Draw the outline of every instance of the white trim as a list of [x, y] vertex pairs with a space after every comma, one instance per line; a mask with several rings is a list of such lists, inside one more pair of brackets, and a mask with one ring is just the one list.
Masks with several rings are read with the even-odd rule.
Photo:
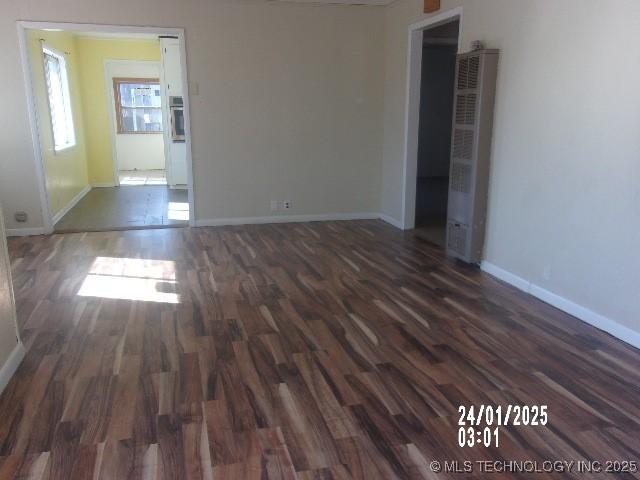
[[459, 50], [462, 43], [462, 23], [463, 7], [458, 7], [429, 17], [409, 26], [408, 33], [406, 96], [405, 107], [405, 127], [402, 180], [402, 229], [412, 229], [415, 225], [415, 216], [417, 161], [420, 100], [420, 92], [422, 53], [422, 31], [450, 22], [456, 19], [460, 19], [458, 46]]
[[73, 197], [70, 201], [64, 208], [54, 215], [52, 220], [54, 225], [58, 223], [81, 199], [90, 191], [92, 187], [90, 185], [86, 185], [75, 197]]
[[169, 96], [167, 91], [166, 70], [166, 48], [163, 43], [163, 39], [160, 39], [160, 51], [161, 55], [160, 66], [160, 74], [163, 124], [163, 144], [165, 159], [165, 177], [169, 188], [173, 188], [173, 160], [171, 157], [172, 132], [171, 115], [169, 104]]
[[640, 332], [631, 329], [613, 320], [552, 292], [545, 289], [531, 282], [486, 261], [481, 261], [481, 269], [495, 277], [537, 298], [542, 301], [591, 325], [610, 334], [615, 337], [637, 348], [640, 348]]
[[54, 114], [50, 96], [49, 88], [46, 87], [47, 104], [49, 111], [49, 122], [51, 125], [52, 139], [54, 154], [75, 148], [78, 143], [72, 103], [70, 82], [68, 72], [67, 53], [50, 46], [45, 40], [41, 40], [41, 47], [43, 58], [45, 79], [45, 86], [50, 84], [50, 77], [48, 67], [48, 63], [44, 61], [46, 59], [45, 54], [52, 56], [58, 61], [59, 65], [61, 85], [63, 100], [63, 105], [65, 117], [68, 117], [71, 130], [71, 141], [62, 145], [57, 145], [55, 131], [53, 121]]
[[54, 147], [56, 154], [60, 152], [62, 152], [73, 149], [77, 147], [77, 142], [72, 144], [67, 144], [63, 146], [59, 147]]
[[82, 38], [90, 39], [95, 40], [131, 40], [153, 42], [157, 41], [157, 36], [152, 34], [134, 34], [130, 33], [125, 36], [125, 35], [118, 33], [111, 33], [83, 32], [76, 32], [74, 36]]
[[43, 227], [28, 227], [26, 228], [14, 228], [6, 229], [6, 233], [7, 237], [17, 237], [39, 235], [47, 235], [53, 232], [48, 231]]
[[180, 28], [179, 40], [182, 76], [183, 103], [185, 127], [185, 136], [186, 152], [188, 197], [189, 211], [189, 226], [196, 226], [194, 191], [193, 172], [191, 125], [190, 112], [189, 89], [189, 85], [187, 73], [187, 64], [186, 47], [184, 30]]
[[[39, 191], [42, 219], [43, 217], [43, 227], [32, 228], [28, 229], [8, 229], [7, 231], [9, 236], [17, 236], [30, 235], [29, 233], [23, 234], [22, 232], [28, 230], [40, 230], [43, 232], [34, 234], [52, 233], [53, 229], [51, 206], [47, 186], [45, 173], [44, 157], [41, 146], [40, 137], [40, 127], [41, 123], [36, 105], [36, 97], [33, 82], [33, 75], [31, 62], [29, 54], [27, 31], [21, 21], [17, 23], [20, 56], [22, 65], [27, 99], [28, 115], [30, 127], [34, 157], [36, 177]], [[19, 232], [12, 235], [12, 231]]]
[[106, 182], [108, 183], [92, 183], [91, 186], [93, 188], [112, 188], [117, 186], [116, 184]]
[[[183, 93], [187, 158], [187, 170], [189, 214], [189, 226], [195, 226], [195, 215], [192, 155], [189, 86], [188, 77], [184, 28], [160, 27], [149, 27], [114, 25], [107, 25], [76, 23], [25, 21], [20, 20], [16, 22], [18, 34], [20, 54], [25, 82], [30, 126], [34, 153], [35, 167], [38, 184], [44, 226], [40, 229], [46, 234], [53, 232], [52, 214], [46, 180], [43, 154], [41, 147], [37, 111], [35, 101], [36, 97], [32, 80], [31, 64], [28, 49], [27, 29], [56, 29], [79, 32], [117, 33], [132, 34], [168, 35], [178, 37], [180, 46], [183, 86]], [[13, 229], [23, 231], [28, 229]]]
[[55, 22], [18, 20], [18, 23], [25, 29], [55, 29], [71, 31], [96, 32], [97, 33], [133, 33], [148, 34], [156, 36], [159, 35], [172, 35], [179, 36], [184, 33], [184, 28], [144, 26], [135, 26], [117, 25], [81, 23]]
[[[194, 225], [189, 226], [197, 227], [235, 225], [263, 224], [276, 223], [293, 223], [306, 222], [329, 221], [364, 220], [379, 219], [397, 228], [402, 229], [401, 223], [395, 219], [385, 214], [370, 212], [363, 212], [361, 213], [344, 213], [322, 214], [296, 215], [269, 216], [255, 217], [237, 217], [227, 218], [205, 219], [197, 220]], [[25, 228], [21, 229], [7, 229], [7, 236], [12, 237], [38, 235], [42, 235], [46, 234], [43, 228]], [[103, 184], [93, 184], [92, 188], [113, 187], [113, 185]]]
[[489, 262], [485, 261], [481, 261], [480, 266], [482, 270], [499, 279], [529, 294], [530, 283], [524, 279], [501, 268]]
[[259, 217], [239, 217], [231, 218], [201, 219], [196, 221], [196, 227], [235, 225], [264, 224], [289, 223], [326, 221], [360, 220], [373, 219], [380, 219], [380, 213], [362, 212], [360, 213], [342, 213], [320, 214], [296, 215], [265, 216]]
[[640, 332], [631, 329], [611, 319], [545, 289], [532, 283], [530, 286], [530, 294], [539, 299], [593, 326], [608, 333], [617, 338], [635, 347], [640, 349]]
[[403, 223], [390, 216], [382, 213], [379, 213], [379, 218], [383, 221], [397, 228], [402, 229], [403, 229]]
[[18, 342], [4, 364], [0, 368], [0, 393], [2, 393], [12, 377], [20, 365], [25, 356], [26, 351], [22, 343]]

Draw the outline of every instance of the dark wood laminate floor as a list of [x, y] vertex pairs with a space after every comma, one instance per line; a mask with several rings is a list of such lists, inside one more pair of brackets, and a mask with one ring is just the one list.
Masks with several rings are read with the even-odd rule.
[[[488, 478], [479, 473], [435, 476], [429, 469], [430, 460], [530, 459], [545, 460], [638, 460], [640, 445], [640, 352], [583, 323], [494, 280], [480, 271], [447, 261], [434, 245], [377, 221], [342, 222], [72, 234], [12, 239], [10, 245], [20, 325], [29, 353], [0, 399], [0, 478], [85, 479], [254, 479]], [[549, 422], [546, 427], [502, 427], [499, 448], [461, 448], [457, 446], [458, 405], [548, 404]], [[519, 478], [508, 473], [489, 478]]]
[[188, 202], [186, 190], [171, 189], [165, 185], [150, 185], [94, 188], [82, 199], [64, 216], [55, 225], [55, 232], [72, 232], [118, 230], [125, 229], [174, 226], [184, 226], [188, 224]]

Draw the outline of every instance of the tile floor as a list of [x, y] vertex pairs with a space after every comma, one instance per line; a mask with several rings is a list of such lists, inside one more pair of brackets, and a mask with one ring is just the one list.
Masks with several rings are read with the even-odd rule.
[[166, 170], [121, 170], [119, 173], [119, 181], [120, 185], [127, 186], [156, 185], [167, 185]]
[[187, 225], [189, 216], [187, 190], [174, 190], [162, 185], [142, 185], [140, 186], [126, 186], [102, 188], [94, 188], [55, 225], [55, 232], [120, 230], [138, 228]]

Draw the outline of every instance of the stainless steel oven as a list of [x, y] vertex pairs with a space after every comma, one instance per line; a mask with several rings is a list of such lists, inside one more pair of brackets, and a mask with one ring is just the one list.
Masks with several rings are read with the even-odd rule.
[[180, 96], [169, 96], [169, 101], [171, 126], [172, 140], [174, 142], [185, 142], [185, 128], [184, 117], [183, 98]]

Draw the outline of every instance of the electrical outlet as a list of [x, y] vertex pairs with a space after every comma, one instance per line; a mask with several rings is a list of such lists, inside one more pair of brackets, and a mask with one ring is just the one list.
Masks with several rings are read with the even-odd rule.
[[284, 200], [282, 204], [282, 208], [286, 210], [292, 208], [292, 202], [288, 200]]
[[278, 209], [278, 201], [276, 200], [271, 200], [270, 205], [271, 212], [272, 211], [277, 211]]

